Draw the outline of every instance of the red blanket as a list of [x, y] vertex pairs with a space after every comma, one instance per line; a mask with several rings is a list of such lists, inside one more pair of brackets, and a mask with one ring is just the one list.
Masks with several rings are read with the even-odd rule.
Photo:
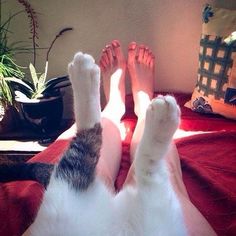
[[219, 235], [236, 235], [236, 131], [223, 131], [214, 133], [197, 135], [179, 140], [176, 141], [177, 147], [180, 155], [184, 182], [187, 188], [190, 198], [193, 203], [201, 212]]
[[[199, 209], [219, 235], [236, 235], [236, 134], [236, 122], [234, 121], [225, 119], [219, 116], [205, 116], [195, 113], [182, 106], [189, 99], [189, 95], [181, 94], [175, 94], [178, 101], [181, 106], [182, 114], [181, 128], [188, 130], [192, 130], [215, 131], [215, 132], [196, 135], [176, 140], [177, 147], [180, 154], [184, 181], [191, 199], [195, 206]], [[34, 219], [43, 194], [43, 188], [37, 183], [29, 181], [0, 184], [0, 236], [6, 236], [21, 235]], [[33, 158], [29, 161], [35, 161], [55, 163], [68, 144], [68, 140], [58, 140], [44, 151]], [[121, 188], [130, 165], [129, 154], [129, 147], [130, 137], [123, 142], [123, 154], [120, 171], [116, 183], [117, 190]], [[126, 125], [133, 129], [135, 125], [136, 119], [132, 112], [132, 99], [128, 96], [127, 103], [128, 111], [124, 121]]]

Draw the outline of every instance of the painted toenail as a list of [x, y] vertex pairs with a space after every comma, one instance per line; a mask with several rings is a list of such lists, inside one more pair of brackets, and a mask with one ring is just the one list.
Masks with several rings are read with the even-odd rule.
[[112, 46], [118, 48], [116, 47], [120, 47], [120, 44], [118, 40], [113, 40], [112, 42]]
[[134, 50], [135, 49], [137, 45], [136, 42], [131, 42], [129, 45], [128, 50]]

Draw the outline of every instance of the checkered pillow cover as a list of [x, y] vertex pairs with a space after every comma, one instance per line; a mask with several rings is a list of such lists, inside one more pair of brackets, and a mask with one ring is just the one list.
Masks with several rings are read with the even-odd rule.
[[225, 40], [232, 32], [236, 31], [236, 11], [218, 8], [214, 8], [207, 4], [203, 11], [203, 21], [202, 36], [200, 42], [199, 64], [197, 82], [190, 101], [186, 105], [194, 111], [202, 113], [217, 113], [229, 118], [236, 119], [236, 40], [226, 44]]

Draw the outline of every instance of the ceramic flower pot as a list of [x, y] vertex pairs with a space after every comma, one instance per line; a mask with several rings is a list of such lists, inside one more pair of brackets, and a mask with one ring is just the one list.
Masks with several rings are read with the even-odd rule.
[[5, 106], [0, 103], [0, 134], [12, 131], [16, 129], [19, 123], [19, 116], [17, 111], [15, 107], [11, 105]]
[[22, 114], [26, 124], [28, 124], [37, 131], [44, 133], [50, 132], [55, 130], [59, 128], [60, 126], [61, 121], [63, 113], [63, 102], [62, 95], [52, 97], [34, 100], [35, 99], [24, 101], [25, 100], [16, 99], [17, 102]]

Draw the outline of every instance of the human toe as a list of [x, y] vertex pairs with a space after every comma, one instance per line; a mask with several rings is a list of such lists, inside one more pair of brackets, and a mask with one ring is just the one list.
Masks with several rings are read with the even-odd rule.
[[137, 50], [137, 43], [135, 42], [131, 42], [128, 47], [128, 64], [130, 65], [134, 63], [136, 58]]
[[124, 57], [121, 46], [120, 42], [117, 40], [113, 40], [112, 43], [112, 47], [114, 51], [114, 56], [116, 60], [117, 58], [118, 63], [122, 63], [124, 61]]

